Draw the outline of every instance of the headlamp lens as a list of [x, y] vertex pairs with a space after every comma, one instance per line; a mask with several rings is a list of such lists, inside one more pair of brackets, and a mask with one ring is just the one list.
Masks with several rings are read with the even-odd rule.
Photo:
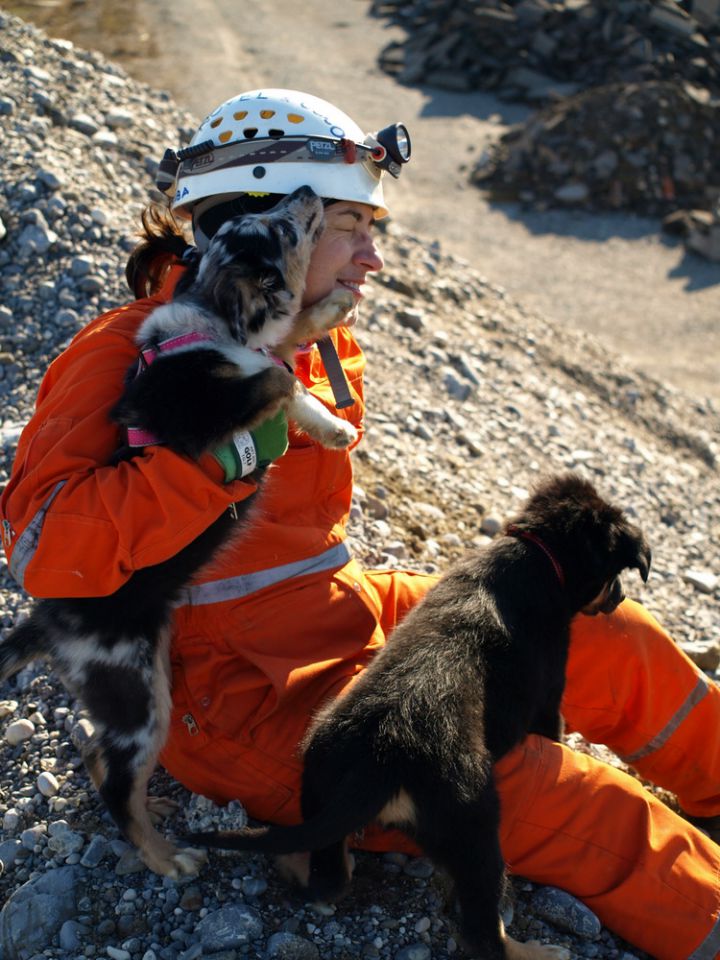
[[411, 142], [407, 128], [402, 124], [399, 123], [395, 125], [396, 145], [400, 161], [404, 163], [409, 161], [411, 153]]

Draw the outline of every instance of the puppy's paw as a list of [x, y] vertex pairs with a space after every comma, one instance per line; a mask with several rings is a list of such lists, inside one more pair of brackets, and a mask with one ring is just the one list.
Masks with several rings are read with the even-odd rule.
[[163, 862], [161, 869], [155, 871], [176, 880], [185, 877], [191, 877], [197, 875], [207, 860], [207, 852], [203, 850], [187, 847], [189, 848], [177, 848], [172, 855]]
[[305, 309], [298, 318], [297, 325], [305, 337], [320, 333], [326, 332], [342, 322], [352, 310], [354, 305], [354, 298], [351, 292], [345, 289], [335, 289], [327, 297]]
[[173, 858], [175, 864], [178, 872], [178, 876], [193, 876], [199, 873], [201, 869], [207, 861], [208, 856], [206, 851], [189, 847], [178, 849]]
[[321, 444], [327, 448], [340, 450], [345, 449], [357, 440], [358, 433], [356, 428], [351, 424], [339, 418], [334, 418], [335, 420], [332, 426], [324, 428], [321, 434], [316, 438]]
[[570, 960], [571, 954], [566, 948], [558, 945], [544, 944], [534, 940], [521, 943], [508, 936], [505, 942], [505, 947], [507, 960]]

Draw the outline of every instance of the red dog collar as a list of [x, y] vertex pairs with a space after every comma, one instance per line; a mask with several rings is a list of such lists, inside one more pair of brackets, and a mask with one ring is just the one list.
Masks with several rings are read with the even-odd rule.
[[564, 587], [565, 581], [563, 570], [559, 562], [547, 545], [538, 537], [530, 531], [523, 530], [512, 524], [506, 528], [506, 535], [518, 537], [533, 543], [543, 551], [550, 561], [556, 574], [558, 580], [561, 586]]

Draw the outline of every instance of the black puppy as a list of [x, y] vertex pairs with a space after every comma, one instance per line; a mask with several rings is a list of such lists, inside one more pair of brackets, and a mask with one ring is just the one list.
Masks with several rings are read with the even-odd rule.
[[192, 836], [192, 840], [210, 846], [286, 854], [313, 850], [305, 883], [312, 897], [327, 899], [341, 896], [351, 878], [346, 838], [373, 820], [405, 830], [453, 879], [461, 912], [461, 932], [470, 951], [483, 959], [560, 957], [559, 949], [518, 943], [505, 936], [498, 912], [505, 871], [498, 841], [499, 812], [492, 765], [531, 732], [557, 739], [561, 736], [560, 708], [572, 617], [579, 613], [609, 613], [624, 599], [618, 573], [632, 566], [647, 580], [651, 553], [641, 532], [627, 521], [620, 510], [602, 501], [591, 484], [575, 475], [556, 477], [538, 488], [499, 539], [464, 560], [439, 581], [394, 632], [383, 650], [342, 696], [325, 707], [313, 721], [305, 741], [301, 824]]
[[[352, 293], [338, 290], [319, 304], [300, 310], [310, 258], [324, 223], [322, 200], [304, 186], [266, 213], [235, 217], [222, 226], [199, 261], [182, 277], [171, 302], [159, 306], [143, 321], [137, 336], [141, 360], [137, 376], [135, 364], [110, 418], [126, 432], [128, 443], [114, 461], [142, 455], [144, 445], [161, 441], [178, 454], [194, 458], [228, 441], [239, 431], [249, 431], [282, 408], [305, 430], [326, 446], [343, 449], [357, 437], [354, 426], [332, 414], [300, 385], [287, 366], [297, 344], [337, 324], [353, 305]], [[168, 812], [167, 802], [147, 801], [146, 786], [167, 733], [170, 711], [168, 629], [181, 589], [247, 521], [250, 497], [216, 517], [208, 515], [207, 528], [172, 558], [138, 570], [114, 593], [104, 597], [42, 600], [35, 605], [30, 617], [0, 642], [0, 678], [6, 678], [35, 656], [49, 656], [68, 689], [83, 701], [97, 733], [84, 758], [92, 778], [115, 821], [153, 871], [175, 877], [196, 872], [205, 855], [201, 851], [177, 848], [153, 829], [148, 805], [155, 814]], [[260, 483], [265, 470], [258, 465], [248, 476]]]

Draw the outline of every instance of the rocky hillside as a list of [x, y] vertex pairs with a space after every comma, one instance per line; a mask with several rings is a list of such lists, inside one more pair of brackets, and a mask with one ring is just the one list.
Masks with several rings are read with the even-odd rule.
[[[720, 660], [720, 566], [716, 547], [720, 534], [720, 413], [709, 400], [688, 397], [640, 374], [590, 338], [533, 315], [465, 263], [442, 254], [435, 237], [412, 237], [390, 222], [382, 239], [388, 267], [373, 285], [360, 335], [368, 354], [369, 430], [357, 456], [357, 487], [351, 530], [355, 553], [370, 566], [396, 564], [433, 572], [496, 531], [499, 518], [516, 507], [539, 475], [571, 467], [590, 477], [642, 524], [652, 544], [655, 564], [647, 586], [629, 578], [629, 593], [641, 596], [711, 675]], [[200, 956], [444, 959], [457, 949], [440, 887], [429, 864], [400, 857], [361, 857], [355, 893], [336, 910], [291, 900], [263, 858], [215, 856], [198, 880], [177, 885], [146, 873], [101, 810], [78, 759], [76, 746], [87, 734], [87, 720], [42, 663], [37, 662], [0, 690], [0, 814], [2, 818], [0, 954], [6, 958], [107, 956], [117, 960], [195, 960]], [[197, 121], [99, 56], [50, 39], [15, 18], [0, 14], [0, 119], [5, 159], [0, 195], [0, 482], [6, 481], [20, 429], [30, 414], [40, 378], [48, 363], [87, 320], [128, 298], [121, 272], [163, 148], [184, 142]], [[515, 933], [569, 944], [576, 956], [615, 957], [631, 949], [561, 896], [518, 880]], [[9, 579], [4, 559], [0, 568], [0, 627], [9, 628], [30, 603]], [[185, 809], [167, 827], [182, 832], [202, 804], [160, 774], [153, 789], [173, 794]]]

